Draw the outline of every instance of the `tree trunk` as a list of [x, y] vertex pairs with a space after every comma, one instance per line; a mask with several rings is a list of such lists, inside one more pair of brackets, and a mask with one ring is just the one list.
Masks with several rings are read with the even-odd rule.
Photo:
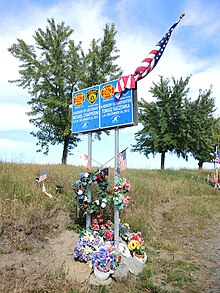
[[62, 160], [62, 164], [66, 165], [67, 163], [68, 152], [69, 138], [71, 136], [67, 135], [69, 136], [65, 136], [63, 149]]
[[203, 161], [199, 161], [198, 165], [199, 169], [203, 169]]
[[161, 169], [164, 169], [165, 161], [165, 152], [162, 152], [161, 155]]

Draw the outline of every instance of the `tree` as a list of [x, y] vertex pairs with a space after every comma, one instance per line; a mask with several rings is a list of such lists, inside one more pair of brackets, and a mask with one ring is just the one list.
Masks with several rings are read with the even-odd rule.
[[38, 139], [37, 145], [41, 147], [38, 151], [44, 150], [44, 154], [48, 154], [49, 150], [49, 145], [63, 144], [62, 163], [66, 165], [68, 153], [75, 147], [80, 140], [79, 136], [71, 134], [71, 111], [70, 106], [72, 102], [72, 93], [77, 90], [117, 78], [121, 75], [121, 69], [113, 63], [119, 57], [117, 48], [115, 37], [117, 32], [114, 25], [106, 24], [104, 28], [104, 37], [96, 42], [94, 38], [88, 53], [84, 53], [81, 46], [81, 42], [76, 45], [74, 41], [69, 38], [74, 31], [63, 22], [60, 24], [56, 24], [54, 18], [47, 20], [48, 24], [44, 32], [40, 27], [34, 34], [35, 45], [29, 45], [21, 39], [17, 39], [17, 43], [12, 45], [8, 50], [16, 58], [21, 62], [19, 72], [20, 78], [8, 82], [14, 82], [18, 86], [28, 90], [28, 92], [32, 97], [28, 104], [31, 105], [31, 111], [27, 113], [31, 118], [29, 121], [39, 130], [30, 133]]
[[139, 104], [139, 120], [143, 127], [142, 129], [135, 134], [135, 138], [138, 144], [132, 146], [132, 151], [139, 152], [147, 156], [151, 153], [155, 156], [156, 152], [161, 154], [161, 169], [164, 169], [165, 161], [165, 155], [168, 151], [184, 158], [187, 159], [186, 144], [186, 126], [187, 122], [185, 112], [185, 102], [188, 92], [187, 86], [189, 82], [190, 77], [187, 77], [184, 81], [181, 77], [179, 80], [172, 78], [173, 85], [170, 86], [170, 79], [165, 79], [161, 76], [158, 84], [154, 83], [153, 84], [149, 91], [157, 98], [157, 102], [147, 102], [142, 98]]
[[195, 101], [190, 100], [187, 104], [186, 110], [189, 129], [188, 130], [188, 144], [189, 146], [188, 151], [192, 154], [195, 159], [199, 161], [198, 164], [199, 169], [202, 169], [204, 162], [211, 162], [213, 159], [213, 153], [215, 145], [213, 134], [216, 128], [217, 122], [213, 115], [215, 111], [215, 101], [213, 97], [211, 97], [212, 91], [211, 87], [207, 90], [202, 91], [200, 88], [198, 97]]
[[216, 150], [216, 146], [217, 147], [219, 151], [220, 148], [220, 118], [218, 117], [219, 118], [214, 118], [214, 122], [212, 130], [213, 144], [215, 146], [214, 149], [214, 154]]

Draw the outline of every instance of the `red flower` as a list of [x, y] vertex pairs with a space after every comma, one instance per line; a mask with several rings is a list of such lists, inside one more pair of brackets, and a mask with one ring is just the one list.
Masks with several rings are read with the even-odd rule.
[[97, 176], [97, 181], [102, 181], [103, 180], [101, 175], [100, 172]]
[[99, 225], [93, 224], [92, 227], [94, 231], [98, 231], [99, 229]]
[[98, 224], [98, 223], [97, 219], [93, 219], [92, 224]]
[[104, 235], [105, 236], [107, 241], [110, 241], [111, 240], [113, 236], [111, 231], [109, 230], [105, 230]]
[[112, 227], [113, 223], [109, 220], [108, 220], [105, 225], [107, 226], [105, 227]]

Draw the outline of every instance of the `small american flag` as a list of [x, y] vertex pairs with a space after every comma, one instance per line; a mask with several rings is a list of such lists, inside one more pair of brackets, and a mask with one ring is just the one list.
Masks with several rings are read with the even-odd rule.
[[107, 167], [105, 168], [100, 170], [101, 175], [104, 176], [104, 177], [109, 175], [109, 167]]
[[46, 170], [42, 170], [42, 172], [39, 178], [39, 181], [37, 182], [41, 182], [45, 180], [46, 178], [47, 180], [47, 177]]
[[119, 172], [117, 173], [121, 174], [119, 173], [123, 171], [127, 168], [127, 166], [126, 151], [126, 149], [124, 150], [118, 154], [118, 170]]
[[216, 163], [219, 164], [220, 164], [220, 153], [217, 148], [216, 153]]
[[182, 14], [177, 22], [172, 25], [168, 31], [159, 42], [158, 42], [153, 50], [151, 50], [147, 57], [141, 62], [140, 66], [137, 67], [134, 73], [134, 74], [129, 75], [120, 77], [116, 85], [115, 96], [118, 100], [120, 99], [120, 95], [124, 90], [129, 89], [136, 88], [136, 82], [140, 80], [150, 73], [157, 64], [161, 57], [166, 47], [169, 40], [174, 29], [180, 21], [184, 16], [186, 14]]

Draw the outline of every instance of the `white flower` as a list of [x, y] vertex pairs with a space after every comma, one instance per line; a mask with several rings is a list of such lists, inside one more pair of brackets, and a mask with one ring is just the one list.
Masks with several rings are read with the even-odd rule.
[[91, 232], [86, 231], [84, 235], [85, 238], [88, 239], [90, 238], [92, 234], [91, 233]]
[[101, 202], [107, 203], [107, 199], [105, 198], [101, 200], [103, 201]]
[[102, 208], [105, 208], [106, 207], [106, 203], [102, 202], [101, 205]]
[[84, 249], [84, 253], [88, 255], [89, 254], [93, 252], [93, 250], [88, 246], [87, 245]]
[[99, 205], [100, 203], [98, 199], [96, 199], [95, 202], [96, 205]]
[[86, 195], [83, 200], [84, 202], [88, 201], [88, 199]]
[[83, 194], [83, 190], [81, 189], [80, 188], [77, 192], [78, 195], [82, 195]]
[[86, 178], [89, 176], [89, 173], [86, 172], [84, 175]]

